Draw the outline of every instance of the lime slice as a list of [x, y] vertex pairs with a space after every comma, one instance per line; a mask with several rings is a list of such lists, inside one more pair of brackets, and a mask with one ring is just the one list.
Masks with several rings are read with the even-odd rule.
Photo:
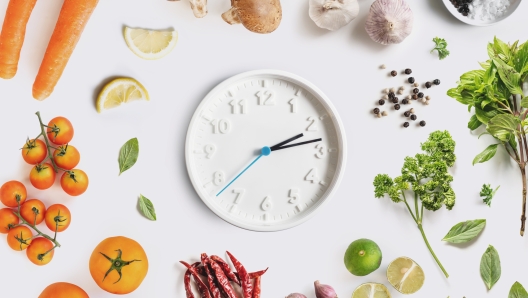
[[136, 29], [125, 27], [124, 32], [124, 38], [130, 50], [138, 56], [144, 59], [150, 60], [159, 59], [167, 55], [175, 46], [178, 39], [178, 32], [173, 30], [167, 31], [148, 30], [142, 29]]
[[100, 93], [97, 99], [96, 106], [98, 113], [100, 113], [104, 110], [114, 108], [124, 103], [136, 100], [149, 100], [149, 96], [147, 91], [141, 83], [134, 79], [130, 78], [117, 78], [106, 85]]
[[352, 298], [391, 298], [391, 297], [390, 293], [385, 285], [376, 283], [364, 283], [355, 289], [352, 295]]
[[398, 291], [403, 294], [412, 294], [418, 291], [423, 285], [425, 280], [425, 276], [423, 271], [421, 267], [415, 262], [411, 259], [407, 257], [399, 257], [390, 263], [387, 270], [387, 278], [390, 284]]

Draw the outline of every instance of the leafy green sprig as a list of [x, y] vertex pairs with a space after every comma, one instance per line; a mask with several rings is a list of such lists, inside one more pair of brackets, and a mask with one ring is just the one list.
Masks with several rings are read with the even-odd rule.
[[498, 190], [500, 187], [499, 185], [494, 191], [491, 187], [490, 184], [483, 184], [482, 188], [480, 192], [480, 196], [483, 197], [483, 202], [489, 206], [491, 206], [491, 202], [495, 194]]
[[435, 44], [435, 49], [434, 47], [431, 51], [431, 53], [438, 50], [439, 60], [443, 60], [445, 58], [450, 54], [449, 50], [447, 50], [447, 42], [442, 38], [435, 37], [434, 39], [433, 37], [433, 41]]
[[[412, 157], [406, 157], [401, 171], [401, 175], [393, 179], [388, 174], [378, 174], [374, 179], [374, 190], [376, 198], [381, 198], [388, 195], [393, 202], [398, 203], [403, 202], [406, 206], [421, 233], [425, 243], [436, 262], [447, 278], [450, 277], [430, 246], [423, 228], [423, 223], [424, 209], [432, 211], [438, 210], [444, 205], [450, 211], [455, 204], [455, 194], [450, 184], [454, 178], [448, 173], [448, 169], [454, 165], [456, 158], [454, 151], [455, 149], [455, 143], [448, 131], [436, 131], [431, 133], [427, 141], [421, 144], [421, 148], [424, 153], [419, 153]], [[414, 195], [414, 211], [408, 201], [406, 194], [412, 192]]]

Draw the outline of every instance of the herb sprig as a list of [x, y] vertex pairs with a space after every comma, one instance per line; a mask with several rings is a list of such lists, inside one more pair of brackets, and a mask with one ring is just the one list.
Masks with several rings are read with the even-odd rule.
[[442, 38], [435, 37], [434, 39], [433, 37], [433, 41], [435, 44], [435, 48], [432, 49], [431, 52], [438, 51], [439, 56], [439, 60], [443, 60], [445, 58], [450, 54], [449, 50], [447, 50], [447, 42]]
[[494, 191], [491, 187], [490, 184], [483, 184], [482, 188], [480, 192], [480, 196], [483, 197], [483, 202], [489, 206], [491, 207], [491, 202], [495, 194], [500, 187], [500, 184]]

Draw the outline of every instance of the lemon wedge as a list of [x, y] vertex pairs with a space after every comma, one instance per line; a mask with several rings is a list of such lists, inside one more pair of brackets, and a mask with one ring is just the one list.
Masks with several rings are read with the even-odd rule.
[[387, 278], [390, 284], [399, 292], [403, 294], [412, 294], [418, 291], [423, 285], [425, 280], [425, 276], [422, 268], [415, 262], [411, 259], [407, 257], [399, 257], [390, 263], [387, 270]]
[[178, 39], [178, 35], [177, 31], [173, 30], [172, 31], [168, 30], [164, 31], [160, 30], [155, 30], [137, 29], [125, 27], [124, 32], [124, 37], [128, 47], [135, 54], [141, 58], [151, 60], [159, 59], [167, 55], [175, 46]]
[[387, 287], [382, 284], [374, 283], [364, 283], [355, 289], [352, 295], [352, 298], [391, 298], [390, 292], [388, 291]]
[[104, 110], [114, 108], [124, 103], [137, 100], [145, 100], [149, 101], [149, 96], [147, 91], [143, 85], [135, 79], [129, 78], [117, 78], [108, 83], [102, 90], [98, 96], [96, 104], [97, 112], [100, 113]]

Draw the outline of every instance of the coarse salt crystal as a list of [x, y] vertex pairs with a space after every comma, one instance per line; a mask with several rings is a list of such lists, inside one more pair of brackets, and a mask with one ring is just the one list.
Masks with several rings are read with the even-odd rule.
[[483, 21], [491, 21], [495, 20], [499, 18], [506, 12], [510, 5], [512, 0], [474, 0], [469, 6], [470, 11], [468, 16], [469, 18]]

